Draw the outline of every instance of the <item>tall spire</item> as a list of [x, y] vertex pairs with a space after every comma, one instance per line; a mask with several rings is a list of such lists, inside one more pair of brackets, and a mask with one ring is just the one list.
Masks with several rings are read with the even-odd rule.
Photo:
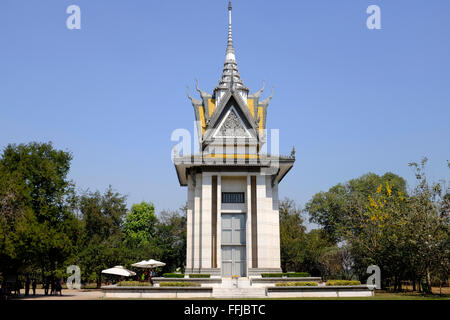
[[223, 96], [227, 90], [233, 91], [237, 91], [241, 96], [246, 103], [249, 90], [243, 83], [240, 77], [238, 69], [234, 46], [233, 47], [232, 28], [232, 7], [231, 0], [229, 0], [228, 6], [229, 18], [228, 36], [226, 52], [226, 56], [221, 81], [220, 79], [219, 84], [215, 89], [216, 99], [216, 103], [219, 104], [222, 96]]
[[226, 60], [236, 61], [235, 54], [232, 37], [232, 9], [231, 0], [229, 0], [228, 11], [229, 9], [229, 23], [228, 40], [226, 54]]

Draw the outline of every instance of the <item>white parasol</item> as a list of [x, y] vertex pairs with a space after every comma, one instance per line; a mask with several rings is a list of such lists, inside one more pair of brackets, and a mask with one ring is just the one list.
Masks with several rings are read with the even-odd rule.
[[165, 266], [166, 264], [162, 262], [157, 261], [153, 259], [149, 259], [151, 260], [144, 260], [131, 265], [139, 268], [152, 268], [156, 267]]
[[121, 276], [128, 277], [136, 275], [136, 273], [127, 269], [126, 269], [122, 266], [116, 266], [110, 269], [102, 270], [102, 273], [106, 274], [117, 275]]

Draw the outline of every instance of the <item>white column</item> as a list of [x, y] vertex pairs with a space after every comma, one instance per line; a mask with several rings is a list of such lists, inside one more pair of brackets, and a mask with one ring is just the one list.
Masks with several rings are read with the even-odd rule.
[[212, 257], [211, 255], [212, 249], [211, 245], [212, 237], [211, 222], [212, 224], [211, 218], [212, 214], [211, 210], [212, 204], [212, 173], [202, 173], [202, 197], [201, 226], [201, 261], [200, 268], [212, 268], [211, 261]]
[[281, 268], [280, 245], [280, 237], [279, 214], [279, 210], [278, 187], [278, 183], [275, 183], [272, 189], [272, 203], [273, 211], [272, 215], [273, 219], [273, 256], [273, 264], [274, 268]]
[[196, 174], [195, 196], [194, 199], [194, 217], [193, 221], [194, 225], [193, 248], [193, 255], [194, 259], [193, 268], [196, 269], [200, 268], [201, 248], [201, 209], [202, 211], [201, 204], [201, 192], [202, 180], [201, 182], [202, 174]]
[[246, 264], [247, 272], [247, 277], [248, 275], [248, 269], [253, 267], [252, 266], [252, 216], [251, 205], [252, 201], [251, 194], [251, 175], [248, 174], [247, 177], [246, 200], [247, 200], [246, 204], [247, 210], [246, 217], [247, 215], [246, 230], [246, 246], [247, 266]]
[[280, 246], [279, 233], [279, 226], [277, 210], [275, 210], [273, 203], [273, 191], [271, 183], [271, 176], [257, 176], [258, 216], [258, 268], [280, 268], [280, 255], [279, 250]]
[[193, 267], [193, 247], [194, 241], [193, 243], [194, 229], [194, 210], [195, 212], [194, 203], [194, 197], [195, 189], [193, 185], [193, 180], [191, 176], [188, 176], [188, 192], [187, 225], [187, 241], [186, 264], [186, 269], [189, 270]]
[[222, 232], [221, 223], [221, 207], [222, 209], [221, 196], [222, 193], [221, 188], [221, 176], [219, 173], [217, 176], [217, 207], [218, 205], [217, 212], [217, 267], [219, 268], [223, 267], [221, 265], [222, 260], [221, 259], [222, 246], [221, 245], [221, 230]]
[[266, 175], [258, 175], [256, 179], [256, 189], [258, 203], [257, 204], [258, 215], [257, 226], [257, 240], [258, 264], [258, 268], [269, 268], [270, 253], [269, 249], [271, 245], [270, 240], [271, 240], [268, 232], [267, 221], [268, 220], [267, 213], [266, 188]]

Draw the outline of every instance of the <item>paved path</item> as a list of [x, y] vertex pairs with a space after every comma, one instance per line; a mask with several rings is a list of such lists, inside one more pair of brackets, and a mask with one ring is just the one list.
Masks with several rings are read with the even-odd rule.
[[62, 291], [63, 295], [51, 296], [50, 295], [46, 296], [44, 294], [44, 289], [36, 289], [36, 296], [31, 295], [26, 297], [23, 295], [24, 290], [21, 290], [21, 294], [20, 298], [14, 298], [12, 299], [29, 300], [95, 300], [102, 299], [103, 295], [101, 290], [72, 290], [66, 289]]

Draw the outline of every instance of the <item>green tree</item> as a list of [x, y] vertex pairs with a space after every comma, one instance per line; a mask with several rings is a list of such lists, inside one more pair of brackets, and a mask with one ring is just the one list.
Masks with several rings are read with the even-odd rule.
[[330, 241], [323, 229], [314, 229], [305, 234], [304, 244], [301, 250], [303, 258], [302, 266], [301, 268], [314, 276], [321, 276], [325, 278], [330, 275], [341, 277], [342, 269], [341, 261], [339, 256], [333, 256], [332, 253], [338, 253], [339, 248]]
[[305, 209], [310, 214], [310, 221], [321, 225], [332, 242], [338, 242], [344, 239], [345, 232], [350, 226], [346, 224], [351, 216], [363, 210], [368, 196], [375, 193], [380, 184], [384, 185], [387, 181], [391, 185], [394, 193], [400, 192], [406, 195], [406, 181], [399, 176], [392, 173], [387, 173], [382, 176], [370, 173], [351, 180], [346, 183], [336, 185], [326, 192], [317, 193], [306, 205]]
[[427, 288], [431, 287], [433, 278], [439, 281], [447, 280], [450, 275], [450, 225], [448, 217], [448, 202], [449, 188], [445, 189], [445, 180], [438, 182], [429, 182], [426, 175], [425, 169], [428, 158], [423, 158], [420, 164], [414, 162], [409, 164], [413, 169], [417, 180], [417, 184], [411, 194], [409, 209], [408, 222], [410, 236], [411, 250], [414, 254], [413, 257], [414, 275], [426, 278]]
[[7, 224], [2, 227], [3, 238], [0, 245], [3, 246], [1, 268], [10, 273], [26, 272], [31, 268], [39, 268], [44, 272], [52, 272], [61, 266], [67, 258], [73, 253], [74, 245], [78, 236], [78, 222], [73, 213], [74, 195], [73, 184], [67, 177], [70, 167], [72, 155], [68, 152], [55, 149], [51, 143], [34, 143], [16, 145], [12, 144], [6, 147], [0, 157], [0, 187], [1, 219]]
[[280, 202], [279, 206], [280, 220], [280, 246], [281, 264], [282, 268], [285, 272], [289, 271], [306, 272], [316, 276], [332, 274], [336, 274], [336, 269], [342, 270], [342, 267], [332, 265], [332, 261], [325, 265], [324, 256], [338, 249], [328, 238], [324, 230], [312, 230], [306, 233], [306, 228], [303, 224], [302, 211], [293, 200], [286, 198]]
[[123, 243], [122, 227], [124, 218], [127, 212], [126, 203], [126, 197], [116, 192], [110, 187], [103, 193], [85, 191], [79, 198], [78, 206], [84, 227], [84, 235], [82, 249], [79, 253], [78, 263], [80, 264], [82, 275], [86, 280], [92, 281], [96, 281], [99, 287], [101, 284], [101, 271], [118, 264], [124, 264], [124, 258], [130, 254], [128, 249]]
[[159, 258], [167, 264], [162, 271], [166, 272], [172, 272], [179, 268], [184, 271], [186, 259], [186, 245], [187, 223], [186, 217], [187, 207], [185, 206], [178, 211], [162, 211], [159, 217], [159, 221], [156, 228], [156, 235], [151, 244], [153, 248], [157, 249], [159, 252]]
[[303, 220], [301, 216], [301, 209], [297, 207], [297, 206], [293, 200], [286, 198], [279, 202], [280, 226], [280, 247], [281, 267], [285, 272], [290, 271], [306, 272], [302, 268], [304, 259], [303, 250], [306, 243], [305, 240], [305, 232], [306, 228], [303, 224]]
[[99, 191], [93, 192], [85, 191], [79, 198], [79, 210], [85, 225], [86, 238], [90, 239], [95, 238], [106, 239], [113, 235], [121, 235], [121, 228], [127, 211], [126, 206], [126, 196], [123, 196], [113, 190], [110, 185], [103, 195]]
[[155, 235], [155, 228], [158, 220], [155, 211], [154, 205], [152, 203], [142, 202], [139, 204], [134, 204], [131, 208], [130, 212], [127, 214], [125, 223], [123, 229], [124, 234], [126, 243], [138, 246], [148, 245], [151, 240]]
[[[446, 211], [448, 189], [443, 188], [443, 183], [429, 183], [426, 178], [425, 171], [426, 158], [419, 164], [411, 162], [410, 166], [414, 168], [417, 180], [417, 186], [408, 195], [403, 178], [391, 174], [380, 177], [370, 174], [332, 188], [329, 192], [316, 195], [307, 205], [313, 221], [323, 225], [325, 231], [331, 233], [330, 239], [342, 240], [351, 255], [350, 264], [355, 274], [362, 280], [367, 277], [365, 273], [367, 266], [374, 264], [379, 266], [382, 272], [383, 286], [393, 286], [394, 290], [401, 290], [401, 280], [412, 280], [414, 285], [421, 279], [426, 279], [429, 289], [432, 279], [444, 280], [449, 274], [449, 222]], [[331, 252], [331, 260], [336, 255]], [[330, 217], [325, 216], [329, 213]]]

